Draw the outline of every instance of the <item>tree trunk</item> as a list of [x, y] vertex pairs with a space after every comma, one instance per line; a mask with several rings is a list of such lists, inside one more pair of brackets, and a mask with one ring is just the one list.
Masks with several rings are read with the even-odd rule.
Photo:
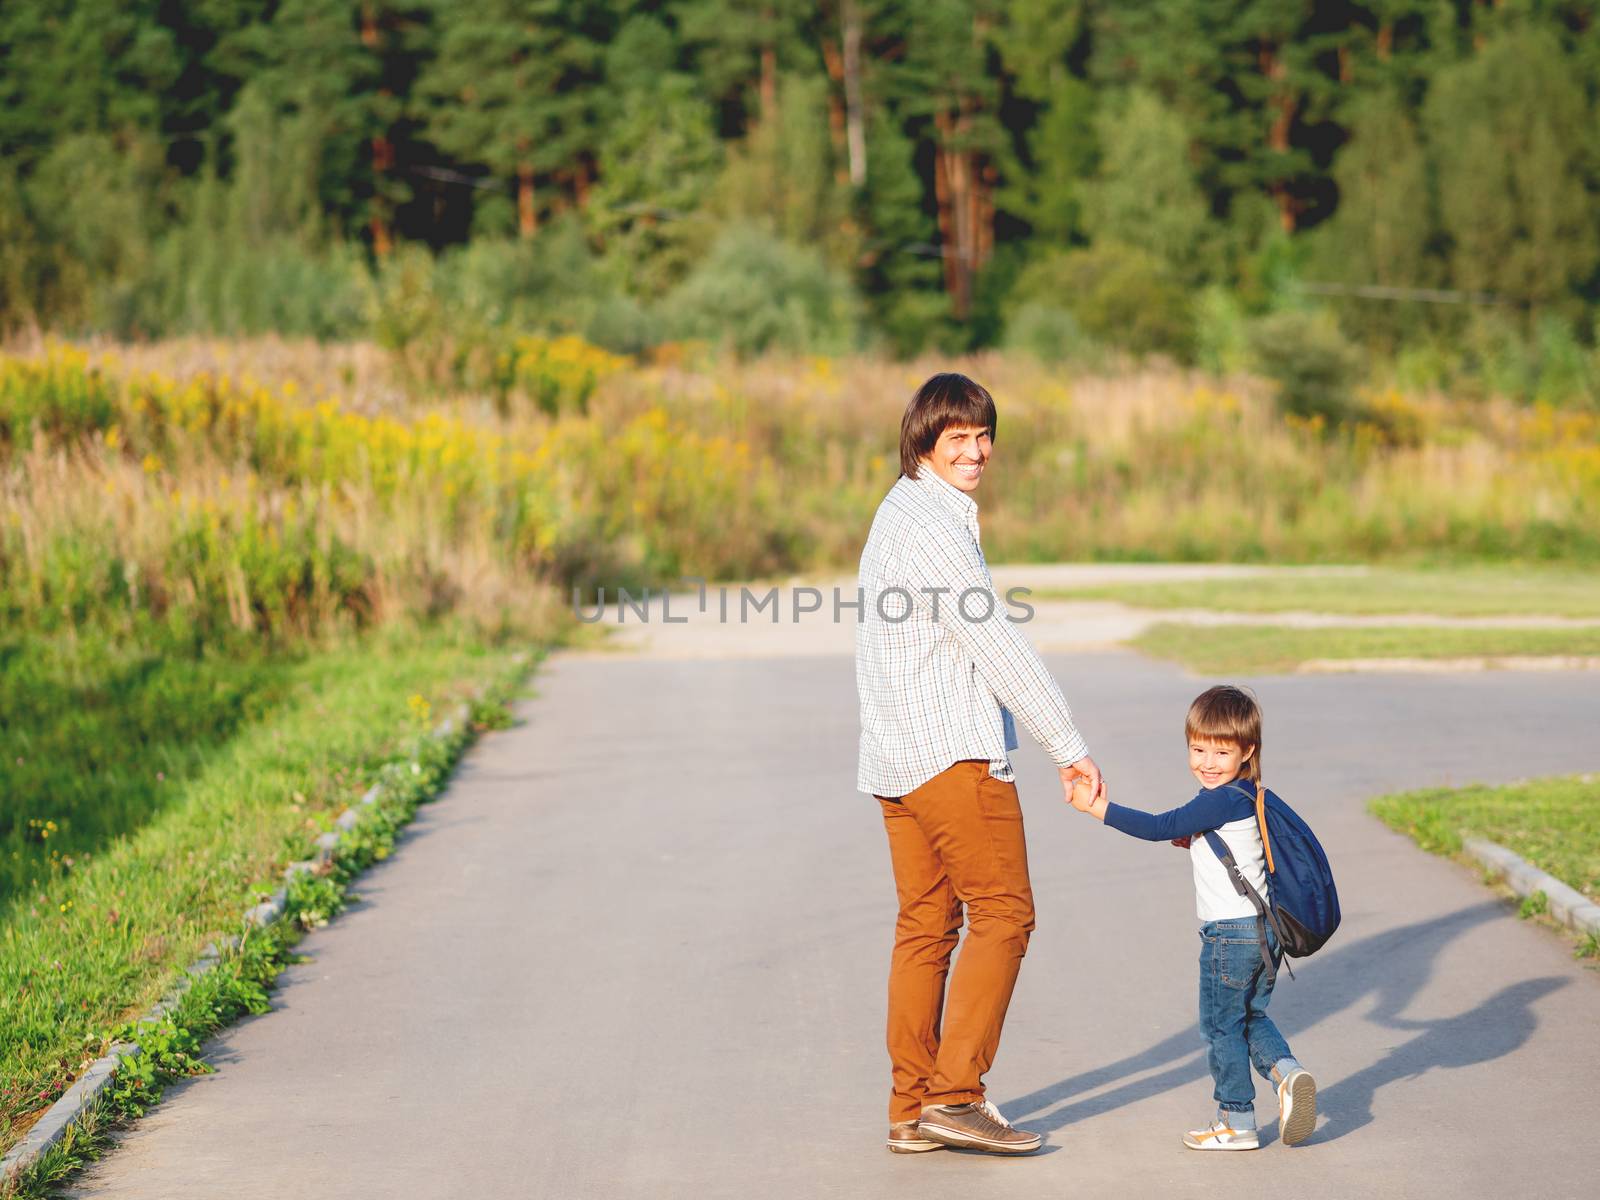
[[841, 17], [842, 21], [843, 62], [850, 180], [857, 187], [864, 186], [867, 176], [867, 153], [865, 133], [861, 73], [861, 57], [862, 23], [857, 0], [843, 0]]
[[1382, 61], [1387, 61], [1391, 58], [1394, 30], [1393, 23], [1388, 20], [1379, 25], [1376, 38], [1376, 51], [1378, 58]]
[[574, 192], [576, 205], [581, 210], [587, 206], [591, 187], [593, 167], [590, 159], [587, 153], [580, 155], [575, 171], [574, 182]]
[[992, 258], [994, 239], [994, 193], [998, 178], [998, 171], [992, 162], [984, 160], [979, 185], [976, 190], [977, 196], [976, 229], [976, 266], [981, 269]]
[[948, 144], [950, 120], [947, 113], [941, 112], [934, 117], [940, 136], [935, 147], [934, 175], [937, 219], [946, 292], [954, 302], [958, 294], [959, 284], [954, 246], [956, 238], [952, 216], [952, 194]]
[[980, 164], [978, 153], [960, 144], [969, 128], [969, 118], [965, 114], [954, 116], [946, 110], [935, 117], [941, 140], [936, 149], [935, 180], [946, 287], [952, 301], [952, 310], [958, 321], [969, 316], [976, 272], [982, 266], [992, 242], [992, 207], [983, 181], [991, 168]]
[[821, 44], [826, 67], [833, 86], [828, 89], [829, 131], [834, 153], [836, 183], [844, 183], [847, 179], [845, 163], [847, 151], [846, 146], [846, 120], [844, 104], [840, 95], [843, 84], [843, 61], [840, 51], [828, 37], [824, 37]]
[[[1290, 135], [1297, 106], [1293, 93], [1284, 85], [1287, 74], [1286, 65], [1274, 46], [1269, 43], [1262, 46], [1258, 60], [1262, 73], [1277, 85], [1269, 102], [1273, 115], [1268, 135], [1268, 147], [1277, 153], [1286, 155], [1290, 149]], [[1281, 226], [1286, 233], [1293, 233], [1296, 227], [1296, 204], [1285, 179], [1278, 179], [1271, 184], [1269, 189], [1278, 207]]]
[[[379, 259], [385, 258], [391, 250], [391, 239], [388, 225], [385, 177], [394, 165], [393, 143], [386, 137], [386, 131], [380, 131], [371, 136], [371, 166], [373, 173], [373, 198], [371, 204], [369, 225], [374, 255]], [[376, 8], [372, 3], [363, 3], [361, 13], [361, 42], [368, 50], [376, 52], [380, 46], [380, 33]], [[389, 89], [381, 88], [379, 96], [385, 98], [391, 95]]]
[[388, 205], [383, 186], [384, 177], [393, 166], [394, 158], [393, 143], [380, 133], [371, 138], [372, 166], [374, 177], [374, 194], [371, 207], [370, 228], [374, 255], [380, 259], [385, 258], [393, 247], [387, 220]]
[[[777, 62], [775, 46], [769, 44], [762, 47], [760, 58], [761, 69], [760, 84], [760, 102], [763, 121], [771, 122], [776, 116], [777, 108]], [[769, 26], [774, 19], [770, 11], [766, 15]]]
[[538, 231], [538, 222], [534, 186], [534, 170], [531, 162], [524, 160], [518, 164], [518, 218], [519, 236], [525, 239], [533, 237]]

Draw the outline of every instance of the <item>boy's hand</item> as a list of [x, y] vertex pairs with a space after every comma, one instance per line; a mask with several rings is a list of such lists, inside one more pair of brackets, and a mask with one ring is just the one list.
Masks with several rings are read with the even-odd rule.
[[1096, 795], [1100, 794], [1104, 784], [1103, 777], [1098, 766], [1091, 757], [1086, 756], [1069, 765], [1058, 769], [1063, 788], [1064, 799], [1071, 803], [1071, 793], [1074, 783], [1079, 780], [1086, 780], [1094, 787]]
[[1182, 837], [1171, 840], [1171, 844], [1176, 847], [1186, 849], [1190, 848], [1192, 838], [1189, 834]]
[[1103, 779], [1098, 788], [1088, 778], [1080, 778], [1074, 781], [1070, 797], [1072, 807], [1103, 821], [1109, 801]]

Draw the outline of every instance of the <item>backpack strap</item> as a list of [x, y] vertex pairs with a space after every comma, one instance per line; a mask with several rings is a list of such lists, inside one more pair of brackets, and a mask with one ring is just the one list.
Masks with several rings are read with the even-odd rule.
[[1275, 874], [1275, 865], [1266, 816], [1265, 786], [1258, 778], [1256, 791], [1256, 814], [1265, 857], [1266, 870], [1269, 875]]
[[1275, 979], [1277, 964], [1272, 955], [1266, 939], [1266, 928], [1270, 924], [1281, 946], [1283, 942], [1283, 936], [1275, 913], [1244, 877], [1231, 851], [1216, 831], [1212, 830], [1203, 835], [1212, 850], [1222, 862], [1237, 893], [1249, 899], [1257, 913], [1258, 939], [1260, 951], [1269, 979]]

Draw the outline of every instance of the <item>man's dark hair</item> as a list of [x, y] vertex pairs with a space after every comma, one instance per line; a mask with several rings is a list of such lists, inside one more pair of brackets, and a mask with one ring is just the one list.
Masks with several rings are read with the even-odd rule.
[[997, 416], [993, 398], [986, 389], [966, 376], [955, 373], [941, 373], [933, 376], [921, 386], [907, 407], [902, 419], [900, 446], [901, 473], [915, 480], [920, 461], [931, 453], [941, 434], [949, 427], [974, 427], [987, 429], [992, 441], [996, 434]]

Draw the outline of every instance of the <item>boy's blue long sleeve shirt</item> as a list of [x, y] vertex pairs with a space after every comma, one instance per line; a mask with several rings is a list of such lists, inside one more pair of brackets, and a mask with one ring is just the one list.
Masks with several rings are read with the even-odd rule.
[[1253, 904], [1238, 893], [1222, 863], [1201, 835], [1215, 829], [1233, 854], [1250, 885], [1263, 897], [1267, 887], [1264, 857], [1256, 818], [1254, 790], [1247, 780], [1211, 789], [1203, 789], [1184, 806], [1157, 814], [1109, 803], [1103, 823], [1134, 837], [1155, 842], [1190, 837], [1190, 855], [1196, 891], [1196, 913], [1205, 922], [1255, 916]]
[[1214, 789], [1203, 789], [1187, 804], [1160, 814], [1155, 814], [1113, 803], [1108, 804], [1104, 823], [1134, 837], [1154, 841], [1172, 840], [1212, 830], [1230, 822], [1255, 817], [1254, 797], [1248, 797], [1236, 786], [1224, 785]]

